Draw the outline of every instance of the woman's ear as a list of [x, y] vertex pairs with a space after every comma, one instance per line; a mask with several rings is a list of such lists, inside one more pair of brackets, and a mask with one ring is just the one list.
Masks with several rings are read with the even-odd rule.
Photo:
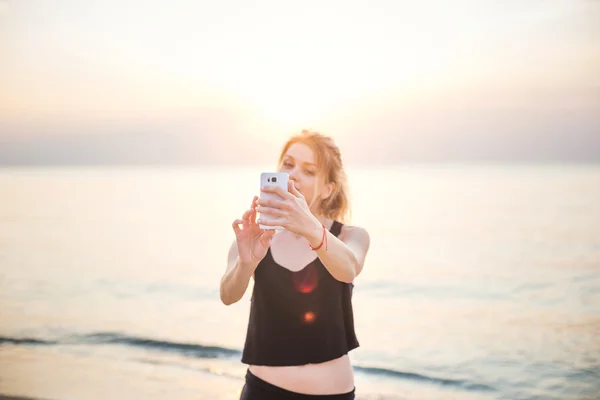
[[324, 189], [322, 194], [321, 199], [324, 200], [328, 199], [332, 194], [335, 187], [335, 183], [334, 182], [330, 182], [326, 184], [325, 183]]

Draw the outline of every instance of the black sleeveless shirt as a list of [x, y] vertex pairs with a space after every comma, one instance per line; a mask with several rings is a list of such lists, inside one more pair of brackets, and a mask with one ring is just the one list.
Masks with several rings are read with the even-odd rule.
[[[359, 346], [355, 332], [351, 299], [354, 285], [336, 280], [323, 265], [318, 257], [300, 271], [293, 272], [275, 263], [270, 250], [256, 268], [254, 278], [255, 282], [251, 299], [250, 313], [246, 339], [241, 361], [250, 365], [289, 366], [323, 362], [338, 358]], [[341, 233], [342, 224], [334, 220], [330, 232], [337, 237]]]

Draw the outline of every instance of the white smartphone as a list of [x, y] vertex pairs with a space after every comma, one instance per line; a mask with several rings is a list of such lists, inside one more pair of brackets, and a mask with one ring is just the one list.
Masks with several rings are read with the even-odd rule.
[[[281, 187], [286, 193], [288, 190], [289, 174], [281, 172], [262, 172], [260, 178], [260, 187], [264, 187], [277, 186]], [[260, 190], [260, 199], [270, 199], [283, 200], [280, 196], [274, 193], [265, 193]], [[285, 228], [278, 226], [267, 226], [259, 223], [259, 227], [266, 230], [270, 229], [281, 230]], [[260, 215], [260, 219], [266, 221], [276, 218], [270, 215], [264, 214], [265, 215]]]

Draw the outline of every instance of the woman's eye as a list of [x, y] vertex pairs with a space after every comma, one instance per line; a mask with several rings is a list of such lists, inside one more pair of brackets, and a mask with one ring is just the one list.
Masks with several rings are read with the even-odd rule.
[[315, 175], [315, 172], [310, 170], [306, 170], [305, 173], [309, 175]]
[[293, 166], [289, 163], [284, 163], [283, 165], [286, 167], [290, 168]]

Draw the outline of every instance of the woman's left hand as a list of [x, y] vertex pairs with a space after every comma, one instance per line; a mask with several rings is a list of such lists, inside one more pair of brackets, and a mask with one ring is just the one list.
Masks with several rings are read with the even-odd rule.
[[317, 230], [322, 229], [321, 223], [312, 213], [304, 197], [295, 187], [290, 179], [287, 192], [279, 187], [265, 187], [260, 190], [266, 193], [274, 193], [280, 196], [282, 200], [266, 199], [259, 199], [257, 210], [259, 213], [268, 215], [273, 218], [269, 221], [257, 220], [258, 223], [269, 226], [281, 226], [291, 232], [307, 237]]

